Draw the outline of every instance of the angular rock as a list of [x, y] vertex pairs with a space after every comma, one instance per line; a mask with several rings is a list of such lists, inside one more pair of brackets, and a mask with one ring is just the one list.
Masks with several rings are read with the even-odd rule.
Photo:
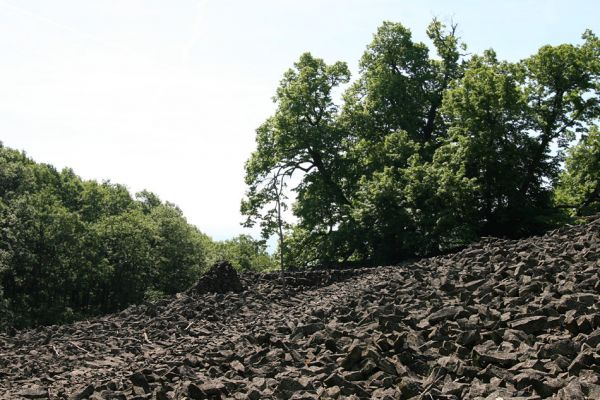
[[342, 368], [348, 370], [352, 369], [355, 365], [359, 363], [362, 358], [362, 348], [357, 344], [352, 344], [347, 351], [346, 355], [341, 363]]
[[547, 316], [532, 316], [523, 318], [513, 321], [508, 324], [512, 329], [520, 330], [528, 334], [532, 334], [534, 335], [543, 332], [546, 328], [548, 320]]
[[18, 392], [18, 395], [25, 398], [30, 399], [44, 399], [49, 398], [48, 394], [48, 390], [39, 386], [35, 386], [33, 387], [24, 389]]
[[[568, 227], [534, 238], [516, 241], [486, 238], [456, 253], [422, 260], [404, 266], [331, 270], [286, 271], [283, 276], [279, 273], [238, 273], [227, 267], [210, 270], [194, 288], [158, 303], [135, 305], [119, 313], [72, 324], [0, 334], [0, 400], [24, 399], [18, 392], [33, 390], [29, 395], [57, 398], [164, 400], [204, 398], [260, 399], [369, 398], [393, 399], [420, 396], [446, 400], [463, 398], [482, 399], [600, 398], [600, 311], [598, 304], [600, 289], [600, 219], [588, 224]], [[234, 271], [240, 284], [227, 276]]]

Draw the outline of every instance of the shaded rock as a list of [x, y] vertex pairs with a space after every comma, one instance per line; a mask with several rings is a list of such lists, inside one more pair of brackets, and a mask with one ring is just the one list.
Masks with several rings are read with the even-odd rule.
[[74, 391], [74, 393], [68, 398], [71, 400], [82, 400], [89, 397], [90, 396], [94, 393], [95, 389], [94, 385], [90, 384], [82, 387]]
[[222, 393], [227, 393], [225, 386], [222, 382], [216, 381], [209, 381], [211, 382], [204, 383], [200, 385], [200, 390], [204, 393], [209, 396], [213, 396], [218, 395]]
[[586, 397], [583, 391], [581, 384], [576, 381], [577, 380], [572, 380], [567, 386], [559, 390], [557, 394], [557, 398], [561, 400], [586, 400]]
[[600, 220], [554, 231], [543, 236], [515, 241], [486, 238], [456, 253], [394, 267], [293, 271], [281, 273], [239, 273], [224, 264], [208, 271], [193, 289], [156, 303], [131, 306], [119, 313], [64, 326], [44, 327], [0, 336], [0, 400], [31, 398], [66, 398], [160, 400], [219, 398], [248, 399], [381, 398], [483, 399], [600, 398], [600, 310], [598, 304], [600, 288]]
[[463, 317], [470, 314], [461, 306], [451, 306], [442, 309], [438, 311], [431, 314], [427, 319], [431, 324], [435, 324], [441, 321], [452, 320]]
[[549, 397], [554, 394], [555, 390], [552, 386], [547, 385], [544, 381], [544, 375], [538, 371], [532, 370], [526, 370], [514, 376], [513, 380], [514, 384], [517, 389], [524, 389], [530, 387], [534, 389], [540, 396], [545, 397]]
[[355, 365], [359, 363], [362, 358], [362, 348], [357, 344], [352, 344], [347, 351], [346, 355], [341, 363], [342, 368], [348, 370], [352, 369]]
[[537, 334], [545, 330], [548, 319], [546, 316], [534, 316], [523, 318], [513, 321], [508, 324], [511, 328], [522, 331], [529, 334]]
[[339, 387], [342, 394], [347, 395], [355, 394], [361, 397], [367, 397], [370, 395], [362, 387], [352, 382], [348, 381], [338, 374], [334, 373], [325, 379], [324, 383], [330, 387]]
[[402, 377], [400, 383], [398, 384], [398, 388], [400, 392], [400, 399], [409, 399], [422, 393], [423, 389], [421, 382], [413, 378], [407, 377]]
[[228, 261], [222, 261], [217, 263], [207, 271], [191, 289], [191, 292], [198, 294], [210, 293], [242, 292], [244, 289], [237, 272], [233, 266]]
[[196, 399], [203, 399], [207, 398], [205, 393], [200, 387], [193, 383], [189, 383], [187, 386], [187, 397], [188, 395], [190, 399], [198, 400]]

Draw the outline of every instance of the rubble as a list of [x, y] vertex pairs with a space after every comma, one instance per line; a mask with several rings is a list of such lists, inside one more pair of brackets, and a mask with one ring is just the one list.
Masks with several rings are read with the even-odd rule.
[[600, 391], [600, 219], [585, 225], [562, 228], [544, 236], [515, 241], [487, 238], [455, 254], [425, 259], [404, 266], [286, 273], [284, 283], [278, 274], [238, 273], [224, 262], [212, 269], [192, 289], [159, 303], [133, 306], [120, 313], [71, 325], [44, 327], [20, 332], [13, 336], [0, 335], [0, 399], [314, 399], [368, 398], [385, 399], [599, 399]]

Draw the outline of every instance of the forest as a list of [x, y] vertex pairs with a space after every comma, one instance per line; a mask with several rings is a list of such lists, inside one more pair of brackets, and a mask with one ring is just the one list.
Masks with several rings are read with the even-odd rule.
[[239, 269], [270, 269], [273, 265], [263, 242], [244, 235], [218, 243], [189, 223], [174, 204], [162, 201], [154, 194], [144, 190], [133, 197], [125, 186], [108, 182], [84, 181], [70, 169], [58, 171], [50, 165], [35, 163], [21, 152], [0, 146], [0, 326], [21, 328], [34, 325], [64, 323], [90, 316], [115, 312], [131, 304], [155, 300], [181, 291], [191, 286], [208, 266], [220, 259], [226, 259]]
[[[359, 62], [359, 76], [352, 81], [346, 62], [329, 63], [306, 52], [284, 75], [274, 97], [276, 111], [256, 130], [256, 149], [245, 164], [247, 192], [240, 205], [246, 227], [260, 226], [262, 239], [244, 235], [218, 243], [187, 222], [180, 209], [147, 190], [133, 195], [121, 184], [80, 179], [71, 168], [60, 171], [51, 166], [34, 162], [23, 152], [0, 146], [0, 328], [55, 324], [118, 311], [132, 304], [153, 300], [185, 290], [214, 262], [225, 258], [242, 271], [356, 265], [393, 265], [404, 260], [450, 252], [486, 236], [516, 238], [539, 234], [562, 225], [576, 223], [600, 210], [600, 131], [597, 126], [600, 108], [600, 41], [590, 30], [583, 33], [580, 44], [545, 45], [528, 58], [515, 62], [499, 60], [493, 49], [471, 55], [456, 33], [456, 27], [433, 20], [426, 31], [433, 48], [413, 40], [411, 31], [399, 23], [384, 22], [376, 32]], [[279, 245], [274, 255], [267, 253], [266, 239], [277, 236]], [[295, 215], [294, 223], [289, 222], [288, 209]]]

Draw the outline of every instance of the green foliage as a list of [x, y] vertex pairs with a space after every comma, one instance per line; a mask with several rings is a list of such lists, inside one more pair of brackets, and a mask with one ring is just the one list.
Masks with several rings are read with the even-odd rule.
[[[124, 186], [107, 182], [83, 181], [69, 169], [58, 171], [51, 166], [33, 162], [23, 153], [0, 146], [0, 328], [59, 323], [119, 310], [131, 304], [171, 295], [192, 285], [215, 257], [215, 245], [211, 239], [186, 221], [181, 211], [171, 203], [163, 203], [154, 193], [146, 191], [138, 193], [135, 200]], [[240, 237], [225, 247], [241, 268], [268, 267], [270, 260], [264, 249], [247, 237]]]
[[[540, 233], [565, 221], [564, 208], [556, 208], [553, 199], [564, 150], [578, 133], [583, 133], [599, 118], [600, 43], [594, 34], [587, 30], [580, 45], [543, 46], [535, 55], [516, 63], [499, 61], [492, 49], [467, 59], [461, 52], [467, 47], [458, 41], [455, 25], [447, 27], [435, 19], [426, 30], [437, 55], [431, 58], [427, 45], [413, 41], [410, 30], [398, 23], [383, 22], [360, 60], [360, 75], [342, 96], [344, 102], [340, 107], [332, 102], [331, 90], [336, 84], [348, 82], [348, 75], [341, 62], [330, 66], [306, 53], [284, 76], [276, 94], [277, 111], [257, 130], [257, 148], [246, 165], [246, 178], [249, 188], [241, 210], [251, 221], [266, 224], [265, 237], [275, 232], [274, 213], [260, 215], [257, 211], [290, 193], [256, 190], [273, 186], [273, 182], [298, 183], [290, 189], [298, 194], [292, 207], [298, 223], [287, 227], [286, 250], [290, 266], [349, 263], [393, 263], [409, 257], [440, 253], [464, 245], [482, 235], [517, 237]], [[593, 152], [590, 138], [576, 150], [571, 151], [556, 198], [563, 202], [575, 202], [588, 212], [595, 212], [597, 190], [597, 153]]]
[[[339, 153], [343, 132], [335, 123], [337, 108], [332, 99], [332, 90], [339, 85], [348, 82], [350, 74], [346, 64], [338, 62], [330, 65], [306, 52], [284, 76], [274, 98], [277, 108], [276, 113], [257, 129], [257, 148], [246, 164], [246, 182], [248, 186], [246, 197], [242, 202], [241, 212], [249, 217], [244, 225], [251, 226], [260, 221], [264, 239], [275, 233], [279, 235], [282, 258], [280, 262], [283, 269], [284, 230], [286, 226], [282, 219], [282, 212], [285, 208], [283, 189], [287, 180], [299, 172], [304, 173], [305, 183], [297, 187], [298, 197], [319, 199], [315, 204], [343, 205], [348, 203], [338, 179], [339, 166], [336, 160]], [[318, 210], [314, 206], [307, 217], [326, 216], [330, 217], [324, 223], [335, 224], [341, 212], [337, 209]]]
[[210, 239], [195, 227], [188, 224], [180, 209], [169, 203], [161, 204], [156, 196], [156, 201], [148, 216], [156, 225], [157, 239], [153, 246], [157, 256], [157, 268], [158, 276], [154, 281], [154, 287], [163, 293], [171, 295], [176, 293], [187, 287], [195, 281], [208, 264], [208, 260], [210, 248]]
[[[0, 331], [6, 329], [10, 324], [12, 320], [12, 316], [10, 308], [9, 303], [4, 294], [4, 290], [2, 285], [0, 285]], [[8, 260], [9, 262], [9, 253], [5, 250], [0, 250], [0, 277], [2, 277], [9, 267]], [[0, 208], [2, 203], [0, 201]]]
[[556, 202], [560, 205], [568, 207], [572, 216], [583, 216], [595, 214], [600, 212], [600, 131], [597, 126], [592, 126], [588, 134], [584, 134], [577, 145], [569, 149], [566, 161], [566, 169], [561, 173], [556, 193]]
[[275, 268], [275, 261], [267, 252], [266, 245], [263, 240], [256, 240], [248, 235], [240, 235], [232, 239], [214, 243], [213, 247], [211, 264], [220, 260], [227, 260], [237, 269], [242, 271], [257, 270], [261, 271], [272, 270]]
[[487, 234], [504, 235], [530, 229], [527, 215], [536, 215], [535, 205], [548, 208], [544, 191], [534, 193], [524, 199], [520, 192], [520, 187], [527, 178], [530, 154], [535, 147], [535, 140], [528, 134], [527, 107], [527, 97], [519, 81], [519, 69], [513, 64], [497, 61], [494, 51], [488, 51], [482, 56], [474, 56], [470, 61], [463, 77], [455, 81], [445, 94], [442, 111], [445, 118], [449, 122], [448, 143], [453, 145], [462, 152], [466, 177], [475, 179], [478, 184], [474, 194], [477, 199], [476, 207], [479, 211], [483, 233]]
[[121, 309], [129, 304], [138, 303], [143, 300], [145, 291], [157, 280], [159, 272], [156, 263], [160, 256], [156, 244], [159, 240], [158, 231], [155, 221], [146, 217], [139, 209], [131, 212], [103, 218], [94, 225], [94, 231], [97, 241], [102, 246], [98, 249], [102, 265], [109, 271], [108, 289], [111, 293], [105, 300], [104, 309], [109, 310]]

